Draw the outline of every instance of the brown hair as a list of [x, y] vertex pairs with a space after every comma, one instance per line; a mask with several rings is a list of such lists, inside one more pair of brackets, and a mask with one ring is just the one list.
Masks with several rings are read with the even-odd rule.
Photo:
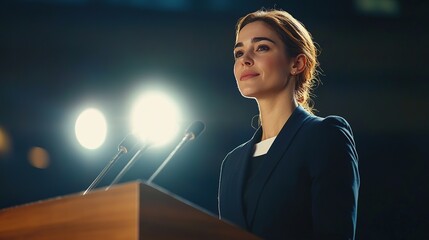
[[310, 33], [306, 29], [304, 25], [287, 12], [282, 10], [271, 10], [260, 10], [246, 15], [238, 20], [236, 27], [236, 37], [237, 37], [242, 28], [248, 24], [257, 21], [262, 21], [267, 24], [279, 35], [286, 47], [286, 55], [289, 57], [295, 57], [302, 53], [306, 56], [307, 60], [306, 66], [303, 72], [296, 76], [295, 93], [298, 103], [311, 113], [313, 112], [313, 102], [311, 98], [313, 95], [311, 92], [314, 87], [319, 81], [317, 77], [319, 64], [317, 59], [318, 51]]

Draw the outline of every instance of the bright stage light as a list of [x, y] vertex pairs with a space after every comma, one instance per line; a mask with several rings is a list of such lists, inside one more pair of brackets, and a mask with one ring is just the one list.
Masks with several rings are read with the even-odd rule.
[[165, 94], [158, 92], [149, 92], [138, 99], [132, 109], [131, 122], [133, 132], [145, 143], [157, 146], [167, 143], [175, 137], [178, 132], [179, 128], [178, 122], [180, 121], [180, 116], [177, 105]]
[[106, 121], [103, 115], [100, 111], [96, 109], [91, 108], [82, 112], [79, 116], [76, 121], [75, 128], [75, 132], [78, 142], [84, 147], [88, 149], [95, 149], [101, 146], [104, 142], [106, 137], [107, 131], [107, 126]]

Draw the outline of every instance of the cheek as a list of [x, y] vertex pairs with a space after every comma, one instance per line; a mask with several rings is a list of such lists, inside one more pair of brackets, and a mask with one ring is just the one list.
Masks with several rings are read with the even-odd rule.
[[280, 69], [281, 65], [279, 59], [273, 58], [268, 58], [263, 61], [264, 68], [270, 71], [270, 72], [275, 71]]
[[285, 60], [285, 59], [278, 57], [280, 58], [269, 58], [264, 61], [264, 67], [265, 71], [278, 77], [283, 78], [286, 76], [287, 76], [287, 63]]
[[239, 63], [235, 62], [233, 67], [233, 71], [235, 79], [237, 80], [238, 78], [239, 73], [238, 72], [238, 64]]

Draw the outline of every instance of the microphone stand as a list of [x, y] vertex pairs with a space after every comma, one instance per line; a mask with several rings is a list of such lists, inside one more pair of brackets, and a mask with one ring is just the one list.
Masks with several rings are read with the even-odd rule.
[[144, 151], [150, 147], [150, 144], [146, 144], [142, 146], [129, 161], [126, 165], [119, 173], [111, 183], [105, 190], [109, 190], [110, 188], [110, 187], [119, 182], [119, 181], [123, 176], [134, 164]]
[[126, 147], [121, 146], [120, 145], [119, 150], [117, 153], [104, 168], [96, 178], [90, 185], [83, 193], [82, 195], [85, 195], [95, 187], [103, 177], [104, 177], [111, 167], [122, 155], [127, 153], [128, 151]]
[[[169, 155], [150, 178], [147, 182], [149, 185], [152, 181], [160, 172], [171, 159], [182, 147], [185, 143], [189, 141], [194, 139], [201, 134], [201, 133], [205, 128], [205, 124], [200, 121], [196, 121], [191, 124], [186, 131], [185, 135], [180, 142], [176, 147]], [[116, 177], [112, 182], [105, 190], [111, 189], [109, 188], [118, 182], [128, 170], [133, 166], [137, 159], [141, 156], [142, 152], [143, 152], [151, 146], [151, 142], [149, 142], [140, 147], [139, 149], [132, 158]]]
[[136, 138], [133, 134], [129, 134], [131, 135], [126, 136], [121, 142], [118, 147], [118, 151], [116, 154], [104, 168], [90, 185], [83, 193], [82, 195], [85, 195], [95, 187], [99, 182], [107, 173], [115, 162], [124, 154], [127, 154], [129, 150], [130, 150], [135, 147], [138, 143], [137, 139]]
[[158, 168], [146, 182], [147, 184], [151, 184], [151, 183], [156, 176], [160, 173], [165, 166], [172, 158], [182, 147], [184, 144], [195, 137], [194, 134], [190, 133], [187, 133], [182, 139], [179, 143], [175, 148], [168, 156]]

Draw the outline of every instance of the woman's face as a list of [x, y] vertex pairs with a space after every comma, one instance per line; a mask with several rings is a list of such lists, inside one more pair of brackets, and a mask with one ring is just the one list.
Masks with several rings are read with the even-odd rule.
[[274, 97], [278, 94], [285, 91], [291, 91], [294, 89], [288, 81], [292, 65], [290, 60], [286, 55], [285, 46], [276, 32], [267, 24], [261, 21], [257, 21], [248, 24], [242, 28], [238, 35], [234, 49], [235, 64], [234, 65], [234, 73], [240, 92], [244, 97], [260, 99], [270, 97]]

